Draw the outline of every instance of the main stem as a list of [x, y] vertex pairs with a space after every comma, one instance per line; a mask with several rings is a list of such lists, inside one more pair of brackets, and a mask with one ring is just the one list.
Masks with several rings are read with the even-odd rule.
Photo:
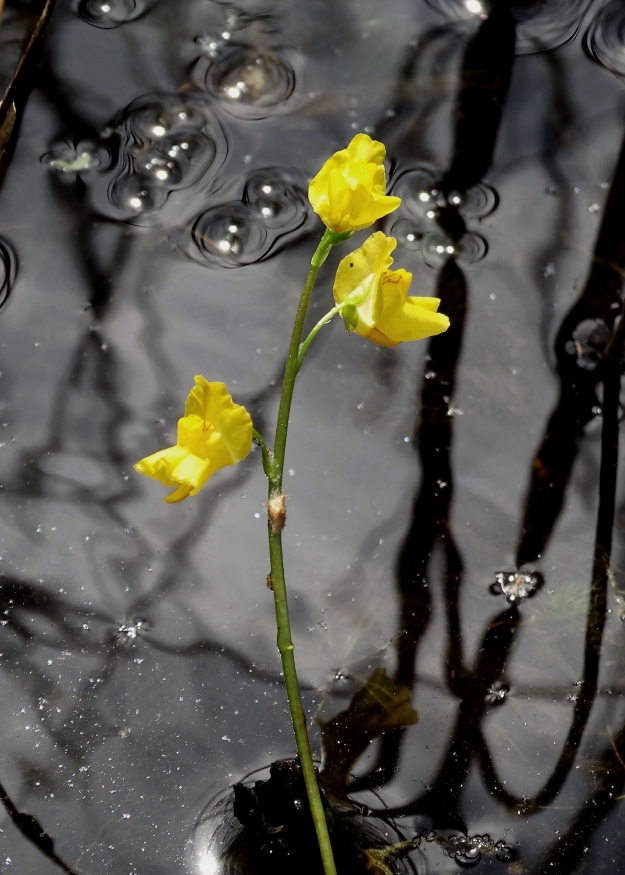
[[[277, 626], [277, 644], [281, 659], [288, 702], [301, 769], [306, 788], [309, 806], [314, 824], [325, 875], [337, 875], [326, 819], [313, 761], [300, 694], [291, 635], [285, 582], [281, 534], [270, 519], [268, 526], [269, 534], [269, 552], [271, 572], [271, 585], [273, 592]], [[326, 231], [313, 257], [296, 315], [287, 358], [281, 394], [272, 463], [268, 475], [269, 487], [268, 491], [269, 501], [281, 493], [285, 452], [290, 410], [294, 386], [298, 368], [298, 352], [309, 300], [319, 269], [335, 240], [331, 232]]]

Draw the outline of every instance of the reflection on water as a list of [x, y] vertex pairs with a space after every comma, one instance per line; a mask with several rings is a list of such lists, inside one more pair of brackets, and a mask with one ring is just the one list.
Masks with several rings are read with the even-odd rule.
[[[193, 505], [171, 508], [131, 471], [134, 460], [172, 441], [186, 385], [197, 371], [225, 380], [261, 429], [273, 420], [287, 334], [316, 227], [305, 196], [308, 180], [328, 154], [364, 128], [387, 143], [392, 188], [404, 201], [385, 226], [399, 239], [396, 260], [453, 320], [449, 332], [409, 349], [379, 350], [344, 335], [340, 325], [323, 330], [301, 375], [287, 464], [290, 510], [286, 544], [296, 650], [320, 773], [344, 854], [342, 871], [453, 873], [466, 866], [511, 875], [618, 875], [623, 855], [620, 816], [625, 784], [623, 706], [623, 496], [618, 477], [622, 363], [625, 177], [618, 56], [622, 35], [619, 5], [580, 2], [496, 3], [359, 4], [248, 2], [137, 3], [58, 4], [41, 73], [4, 161], [0, 237], [0, 444], [1, 484], [0, 657], [5, 748], [0, 771], [0, 868], [8, 873], [152, 873], [273, 871], [278, 856], [290, 871], [315, 870], [315, 849], [299, 791], [265, 578], [264, 486], [257, 455], [218, 476]], [[328, 309], [331, 263], [322, 277], [311, 321]]]

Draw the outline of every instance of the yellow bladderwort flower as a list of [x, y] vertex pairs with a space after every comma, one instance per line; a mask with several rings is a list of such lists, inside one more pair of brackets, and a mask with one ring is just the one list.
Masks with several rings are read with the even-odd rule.
[[437, 312], [441, 299], [429, 297], [408, 297], [407, 293], [411, 280], [411, 274], [401, 269], [393, 271], [389, 269], [393, 261], [390, 254], [396, 248], [396, 240], [377, 231], [367, 239], [364, 244], [342, 260], [338, 267], [333, 288], [334, 299], [337, 305], [344, 304], [341, 314], [347, 328], [381, 346], [391, 347], [405, 341], [417, 340], [444, 332], [449, 326], [449, 317]]
[[401, 202], [399, 198], [385, 195], [385, 173], [383, 163], [385, 152], [384, 145], [365, 134], [357, 134], [345, 149], [338, 151], [327, 160], [309, 185], [309, 200], [314, 210], [330, 230], [336, 233], [352, 232], [371, 226], [375, 221], [397, 209]]
[[252, 443], [252, 423], [250, 415], [244, 407], [234, 403], [223, 382], [207, 382], [202, 376], [195, 376], [195, 386], [188, 395], [185, 405], [184, 416], [177, 422], [177, 444], [146, 457], [134, 465], [135, 471], [157, 480], [165, 486], [178, 487], [163, 500], [168, 503], [178, 502], [190, 495], [195, 495], [212, 474], [223, 467], [232, 465], [249, 455]]

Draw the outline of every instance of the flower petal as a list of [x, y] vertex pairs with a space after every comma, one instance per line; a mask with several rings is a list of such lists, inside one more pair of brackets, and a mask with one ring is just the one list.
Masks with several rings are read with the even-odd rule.
[[137, 472], [151, 478], [159, 481], [162, 485], [170, 487], [177, 485], [178, 481], [172, 478], [172, 472], [179, 464], [187, 454], [187, 451], [179, 446], [173, 446], [160, 451], [142, 459], [133, 466]]

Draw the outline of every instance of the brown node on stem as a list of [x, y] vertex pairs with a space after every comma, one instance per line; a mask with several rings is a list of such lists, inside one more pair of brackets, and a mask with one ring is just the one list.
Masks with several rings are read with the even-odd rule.
[[271, 497], [266, 503], [268, 515], [272, 530], [274, 534], [281, 532], [285, 526], [286, 520], [286, 494], [282, 492]]

